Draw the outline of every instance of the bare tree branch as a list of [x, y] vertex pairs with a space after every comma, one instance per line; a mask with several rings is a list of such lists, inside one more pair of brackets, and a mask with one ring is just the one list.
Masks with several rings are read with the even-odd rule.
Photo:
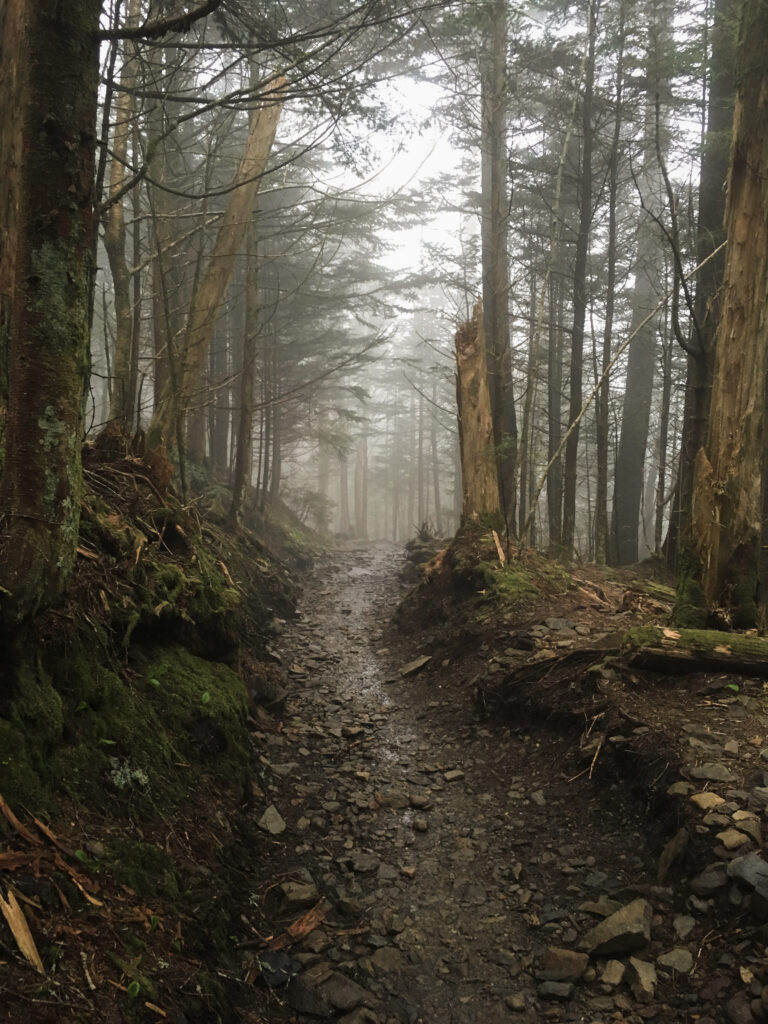
[[97, 32], [97, 39], [104, 40], [153, 39], [161, 37], [170, 33], [182, 33], [187, 32], [193, 23], [206, 17], [221, 6], [224, 0], [206, 0], [200, 6], [188, 12], [141, 25], [134, 28], [112, 29], [104, 30]]

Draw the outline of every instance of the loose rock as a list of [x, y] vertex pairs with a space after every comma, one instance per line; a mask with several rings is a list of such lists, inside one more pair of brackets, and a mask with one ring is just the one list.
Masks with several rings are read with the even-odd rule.
[[258, 821], [258, 826], [273, 835], [281, 834], [287, 828], [286, 823], [274, 805], [270, 805]]
[[563, 948], [551, 946], [545, 952], [539, 961], [536, 972], [536, 977], [541, 980], [548, 981], [576, 981], [581, 978], [589, 963], [589, 959], [586, 953], [581, 953]]
[[657, 981], [657, 975], [654, 965], [630, 956], [627, 972], [627, 978], [635, 998], [642, 1002], [649, 1002], [654, 998]]
[[635, 952], [645, 947], [650, 940], [652, 915], [652, 908], [645, 899], [637, 899], [623, 907], [590, 930], [583, 938], [580, 947], [594, 957]]

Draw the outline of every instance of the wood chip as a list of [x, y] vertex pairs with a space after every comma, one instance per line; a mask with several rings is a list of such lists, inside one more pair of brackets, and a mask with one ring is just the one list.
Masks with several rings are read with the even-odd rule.
[[7, 900], [0, 896], [0, 909], [12, 932], [15, 940], [20, 951], [29, 963], [41, 974], [45, 973], [38, 951], [23, 912], [12, 890], [9, 890]]
[[280, 950], [286, 948], [309, 934], [322, 923], [330, 910], [330, 906], [325, 899], [321, 900], [303, 916], [292, 923], [285, 932], [268, 943], [270, 950]]
[[431, 660], [431, 656], [423, 655], [408, 663], [399, 670], [400, 677], [404, 678], [417, 672], [427, 664]]

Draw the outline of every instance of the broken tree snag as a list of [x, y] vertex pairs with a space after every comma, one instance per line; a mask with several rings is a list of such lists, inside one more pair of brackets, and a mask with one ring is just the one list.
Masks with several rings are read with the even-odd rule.
[[701, 564], [701, 582], [708, 613], [738, 628], [752, 627], [758, 619], [758, 569], [760, 554], [761, 490], [761, 462], [765, 424], [765, 380], [768, 319], [765, 312], [768, 275], [768, 53], [764, 44], [768, 33], [768, 5], [762, 0], [747, 0], [742, 6], [742, 19], [735, 69], [736, 93], [725, 221], [728, 241], [716, 339], [716, 350], [706, 451], [697, 458], [693, 500], [693, 537]]
[[680, 672], [707, 670], [753, 675], [762, 674], [768, 670], [768, 638], [710, 630], [683, 629], [679, 630], [659, 627], [640, 627], [631, 630], [625, 635], [622, 647], [623, 658], [628, 664], [657, 671]]
[[487, 379], [487, 370], [482, 308], [482, 304], [479, 299], [475, 304], [472, 317], [461, 325], [455, 335], [455, 347], [457, 366], [457, 398], [463, 493], [462, 518], [466, 521], [500, 513], [500, 505], [496, 463], [494, 455], [493, 425]]

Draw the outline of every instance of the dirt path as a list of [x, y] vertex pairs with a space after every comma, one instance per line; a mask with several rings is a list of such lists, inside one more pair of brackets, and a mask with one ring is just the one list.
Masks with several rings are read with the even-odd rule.
[[[638, 807], [627, 800], [624, 787], [598, 790], [564, 739], [482, 720], [451, 684], [452, 665], [440, 665], [440, 653], [393, 634], [388, 623], [400, 592], [396, 577], [401, 555], [392, 547], [341, 550], [321, 559], [303, 597], [300, 619], [287, 625], [277, 647], [295, 685], [276, 729], [267, 722], [259, 737], [264, 746], [262, 803], [272, 803], [288, 827], [271, 836], [273, 863], [282, 885], [265, 895], [264, 914], [273, 929], [299, 917], [323, 895], [332, 909], [323, 923], [284, 960], [278, 957], [266, 967], [296, 975], [288, 986], [274, 987], [276, 1017], [293, 1014], [296, 1020], [340, 1019], [351, 1024], [469, 1024], [517, 1021], [683, 1021], [707, 1019], [695, 978], [682, 984], [676, 971], [660, 969], [654, 994], [617, 965], [604, 974], [609, 955], [590, 961], [575, 954], [585, 932], [618, 907], [647, 896], [655, 913], [653, 950], [636, 953], [648, 962], [683, 943], [670, 891], [654, 886], [653, 836], [643, 835]], [[401, 680], [398, 669], [420, 653], [433, 654], [432, 663], [422, 672]]]

